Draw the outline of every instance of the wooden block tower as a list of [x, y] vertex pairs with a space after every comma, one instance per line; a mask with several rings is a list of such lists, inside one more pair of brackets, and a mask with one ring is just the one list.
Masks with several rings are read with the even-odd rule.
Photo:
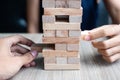
[[46, 70], [50, 70], [72, 69], [79, 69], [80, 67], [80, 59], [79, 50], [80, 36], [81, 30], [80, 28], [82, 20], [82, 13], [81, 0], [43, 0], [42, 3], [42, 5], [44, 9], [44, 15], [42, 16], [43, 26], [44, 35], [42, 41], [46, 44], [54, 44], [54, 46], [52, 47], [47, 48], [43, 49], [42, 53], [44, 58], [44, 67]]

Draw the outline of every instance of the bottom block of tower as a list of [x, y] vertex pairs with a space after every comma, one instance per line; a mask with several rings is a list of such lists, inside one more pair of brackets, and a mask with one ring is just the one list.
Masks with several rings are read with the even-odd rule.
[[80, 69], [80, 64], [44, 64], [44, 69], [47, 70], [76, 70]]

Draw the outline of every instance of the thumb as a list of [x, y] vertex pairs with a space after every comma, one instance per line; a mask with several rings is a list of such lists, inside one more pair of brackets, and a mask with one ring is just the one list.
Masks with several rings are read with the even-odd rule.
[[29, 64], [31, 62], [37, 57], [38, 53], [37, 51], [31, 51], [21, 56], [19, 56], [20, 61], [21, 59], [22, 65]]

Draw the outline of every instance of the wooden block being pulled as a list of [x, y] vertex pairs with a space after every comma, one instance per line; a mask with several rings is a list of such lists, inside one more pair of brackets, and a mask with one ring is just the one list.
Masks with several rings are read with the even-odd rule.
[[68, 57], [68, 64], [80, 64], [80, 58], [76, 57]]
[[42, 7], [45, 8], [55, 8], [55, 0], [42, 0]]
[[44, 8], [44, 15], [82, 15], [82, 6], [80, 9], [68, 8]]
[[81, 45], [77, 44], [67, 44], [67, 51], [79, 51], [79, 46]]
[[66, 52], [67, 48], [67, 44], [55, 44], [55, 50], [65, 50]]
[[69, 33], [69, 37], [80, 37], [81, 33], [81, 30], [70, 30]]
[[56, 64], [56, 58], [54, 57], [44, 57], [44, 64]]
[[43, 49], [42, 53], [43, 55], [43, 57], [51, 57], [49, 56], [56, 57], [54, 56], [59, 57], [77, 57], [79, 53], [80, 52], [70, 52], [63, 50], [59, 50], [47, 49]]
[[55, 16], [54, 15], [48, 16], [50, 15], [43, 15], [42, 18], [42, 22], [45, 23], [54, 23], [55, 21]]
[[39, 52], [42, 52], [42, 49], [46, 48], [50, 48], [54, 49], [55, 45], [56, 44], [46, 44], [40, 43], [42, 44], [34, 44], [31, 46], [31, 50], [35, 50]]
[[78, 15], [70, 15], [69, 18], [69, 22], [72, 23], [82, 23], [82, 16]]
[[80, 64], [45, 64], [44, 67], [45, 70], [79, 70], [80, 68]]
[[68, 31], [69, 30], [56, 30], [56, 37], [68, 37], [68, 33], [69, 35]]
[[43, 30], [80, 30], [80, 23], [43, 23]]
[[55, 30], [44, 30], [44, 34], [43, 32], [44, 37], [55, 37]]
[[48, 37], [43, 37], [42, 39], [43, 43], [48, 44], [56, 44], [57, 43], [62, 44], [66, 43], [64, 44], [78, 44], [80, 40], [80, 38], [71, 38], [73, 37], [69, 38], [70, 37], [66, 38], [60, 38]]
[[56, 2], [55, 7], [58, 8], [68, 8], [67, 1], [68, 0], [56, 0]]
[[56, 64], [67, 64], [67, 57], [56, 57]]
[[81, 0], [68, 0], [68, 2], [69, 8], [73, 8], [80, 9], [81, 7]]

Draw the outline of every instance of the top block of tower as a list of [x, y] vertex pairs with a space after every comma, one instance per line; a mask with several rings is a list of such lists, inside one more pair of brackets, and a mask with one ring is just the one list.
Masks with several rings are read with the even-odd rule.
[[43, 0], [42, 5], [43, 8], [78, 8], [78, 10], [81, 6], [81, 0]]

